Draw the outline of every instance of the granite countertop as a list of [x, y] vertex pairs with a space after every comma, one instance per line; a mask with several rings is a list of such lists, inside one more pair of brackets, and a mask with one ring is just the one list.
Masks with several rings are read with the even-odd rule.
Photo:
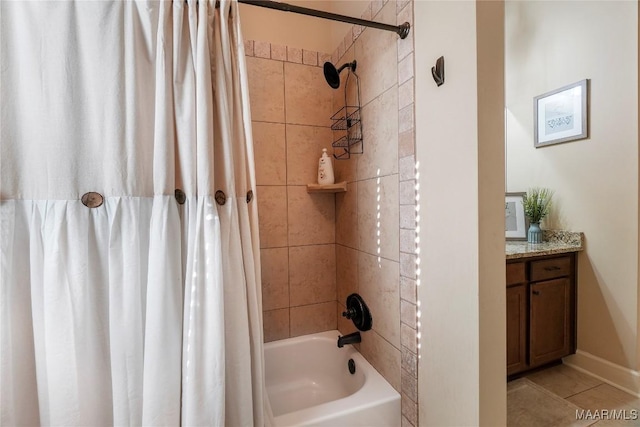
[[557, 230], [543, 230], [543, 243], [537, 244], [530, 244], [525, 241], [506, 241], [506, 259], [515, 259], [536, 256], [540, 256], [580, 251], [584, 250], [584, 234], [581, 232], [572, 232]]

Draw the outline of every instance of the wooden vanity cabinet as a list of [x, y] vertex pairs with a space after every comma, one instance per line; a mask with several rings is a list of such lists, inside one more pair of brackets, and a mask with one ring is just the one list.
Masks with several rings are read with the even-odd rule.
[[508, 263], [506, 267], [507, 290], [506, 297], [507, 309], [507, 374], [510, 375], [525, 370], [527, 366], [527, 357], [526, 352], [528, 347], [527, 343], [528, 339], [528, 293], [526, 281], [525, 266], [524, 262]]
[[507, 305], [507, 375], [512, 375], [559, 359], [575, 352], [576, 345], [576, 263], [575, 252], [557, 255], [510, 260], [506, 263]]

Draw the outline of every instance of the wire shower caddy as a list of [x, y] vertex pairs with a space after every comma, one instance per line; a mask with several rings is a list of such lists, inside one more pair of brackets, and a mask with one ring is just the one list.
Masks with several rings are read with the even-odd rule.
[[[331, 128], [334, 132], [334, 137], [337, 137], [332, 144], [333, 150], [333, 156], [338, 160], [346, 160], [350, 158], [352, 154], [363, 154], [363, 139], [360, 100], [360, 84], [358, 75], [349, 68], [344, 87], [344, 107], [340, 108], [331, 118], [332, 122]], [[348, 99], [349, 83], [355, 79], [356, 93], [355, 105], [349, 105]], [[350, 78], [353, 74], [353, 79]]]

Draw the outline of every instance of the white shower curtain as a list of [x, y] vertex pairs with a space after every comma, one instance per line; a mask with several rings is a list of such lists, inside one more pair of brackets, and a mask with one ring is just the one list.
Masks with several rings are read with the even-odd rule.
[[[255, 185], [246, 71], [236, 1], [222, 0], [217, 10], [212, 0], [167, 1], [59, 2], [0, 2], [1, 33], [0, 246], [0, 425], [179, 425], [238, 426], [265, 424], [259, 253], [256, 202], [250, 198]], [[87, 192], [98, 192], [105, 198], [101, 207], [88, 208], [80, 199]], [[184, 193], [184, 204], [178, 203], [177, 188]]]

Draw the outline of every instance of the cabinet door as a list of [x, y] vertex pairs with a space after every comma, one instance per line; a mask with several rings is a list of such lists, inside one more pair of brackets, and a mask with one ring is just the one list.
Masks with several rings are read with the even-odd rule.
[[506, 292], [507, 308], [506, 306], [507, 318], [507, 375], [514, 374], [523, 370], [526, 368], [527, 318], [527, 300], [526, 284], [519, 285], [507, 288]]
[[569, 277], [530, 284], [530, 367], [537, 366], [571, 354], [570, 322], [571, 304], [570, 293], [571, 289]]

